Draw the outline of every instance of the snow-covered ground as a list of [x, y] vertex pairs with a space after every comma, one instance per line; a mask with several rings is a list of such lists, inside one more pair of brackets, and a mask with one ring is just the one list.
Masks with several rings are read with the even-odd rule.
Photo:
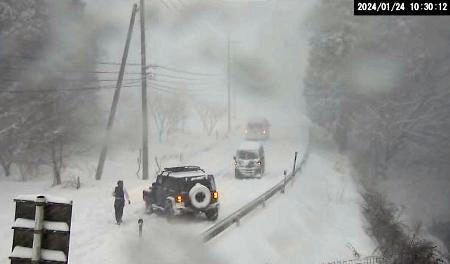
[[348, 167], [333, 153], [319, 152], [313, 151], [305, 168], [285, 194], [277, 197], [267, 203], [265, 208], [258, 209], [242, 220], [239, 227], [232, 227], [211, 241], [207, 246], [208, 251], [213, 258], [222, 260], [226, 263], [325, 263], [329, 261], [350, 259], [354, 258], [348, 245], [352, 244], [362, 256], [370, 255], [376, 247], [363, 229], [365, 223], [360, 212], [360, 197], [349, 173]]
[[[17, 195], [42, 193], [67, 198], [74, 201], [69, 260], [73, 263], [129, 263], [132, 259], [143, 263], [151, 259], [159, 263], [172, 263], [187, 262], [210, 257], [201, 250], [196, 250], [199, 234], [211, 224], [202, 217], [195, 218], [181, 217], [170, 223], [162, 217], [154, 215], [145, 215], [141, 191], [149, 185], [154, 176], [148, 181], [138, 180], [135, 174], [136, 168], [136, 151], [128, 149], [112, 149], [105, 166], [103, 179], [99, 182], [92, 179], [95, 160], [85, 161], [86, 165], [73, 169], [73, 174], [82, 175], [82, 188], [78, 190], [62, 186], [50, 188], [49, 178], [40, 178], [27, 182], [19, 182], [12, 179], [1, 178], [0, 209], [3, 213], [0, 216], [0, 263], [6, 262], [11, 251], [14, 204], [12, 199]], [[241, 133], [217, 141], [211, 140], [196, 147], [178, 148], [169, 148], [172, 153], [183, 152], [183, 163], [199, 165], [215, 175], [220, 194], [221, 209], [219, 218], [227, 215], [266, 190], [281, 179], [283, 170], [291, 170], [294, 151], [298, 150], [302, 156], [308, 138], [306, 126], [274, 126], [272, 139], [265, 143], [267, 165], [266, 176], [261, 179], [238, 180], [234, 178], [233, 156], [242, 139]], [[117, 179], [123, 179], [131, 197], [132, 204], [125, 207], [124, 224], [120, 226], [114, 225], [112, 191]], [[138, 241], [137, 221], [141, 216], [144, 220], [144, 235], [142, 240]], [[164, 160], [162, 166], [178, 164], [180, 159]], [[160, 146], [154, 146], [153, 151], [161, 151]]]
[[[321, 263], [332, 260], [352, 258], [352, 253], [347, 246], [349, 242], [363, 255], [369, 255], [375, 247], [363, 230], [364, 225], [359, 206], [360, 198], [344, 161], [332, 152], [313, 150], [304, 170], [297, 177], [285, 195], [280, 195], [268, 202], [266, 208], [260, 208], [243, 219], [239, 227], [233, 226], [207, 244], [201, 244], [199, 234], [212, 224], [203, 217], [181, 217], [169, 222], [161, 216], [144, 214], [144, 204], [142, 200], [142, 190], [149, 186], [154, 176], [148, 181], [139, 180], [136, 176], [136, 151], [132, 149], [117, 148], [112, 150], [105, 167], [104, 177], [100, 182], [92, 179], [94, 159], [86, 162], [84, 169], [72, 169], [74, 174], [82, 175], [82, 188], [78, 190], [71, 187], [50, 187], [48, 176], [27, 182], [21, 182], [1, 177], [0, 206], [0, 263], [8, 263], [7, 259], [11, 251], [14, 204], [12, 200], [16, 195], [43, 193], [74, 200], [69, 261], [73, 263], [103, 263], [107, 264], [122, 263], [199, 263]], [[291, 170], [295, 150], [302, 156], [306, 147], [308, 136], [307, 124], [287, 126], [285, 121], [278, 124], [274, 121], [272, 138], [265, 143], [267, 165], [265, 178], [257, 179], [238, 180], [234, 178], [233, 155], [243, 138], [239, 132], [227, 138], [216, 140], [200, 140], [192, 138], [180, 142], [192, 142], [186, 146], [153, 146], [152, 152], [170, 157], [162, 162], [164, 167], [179, 164], [179, 158], [170, 159], [171, 153], [183, 152], [183, 163], [199, 165], [215, 175], [220, 195], [221, 206], [219, 220], [260, 194], [282, 179], [283, 170]], [[120, 226], [115, 225], [111, 193], [117, 179], [123, 179], [133, 202], [125, 207], [124, 224]], [[141, 217], [145, 220], [143, 237], [139, 240], [137, 220]], [[155, 169], [152, 163], [151, 171]]]
[[[151, 182], [138, 180], [134, 174], [136, 163], [134, 152], [123, 151], [122, 155], [112, 154], [105, 167], [105, 177], [100, 181], [95, 181], [88, 177], [84, 178], [81, 189], [58, 187], [50, 188], [48, 179], [21, 182], [1, 179], [0, 204], [0, 263], [7, 263], [11, 248], [14, 205], [12, 199], [19, 194], [45, 193], [74, 200], [70, 254], [69, 259], [71, 263], [146, 263], [150, 261], [156, 263], [260, 263], [321, 263], [331, 260], [352, 258], [351, 252], [346, 245], [350, 243], [363, 255], [370, 254], [375, 247], [363, 230], [364, 223], [359, 210], [359, 196], [345, 164], [336, 167], [337, 156], [326, 152], [312, 153], [303, 173], [298, 176], [285, 195], [279, 195], [269, 202], [266, 208], [258, 209], [243, 220], [240, 227], [232, 227], [205, 245], [200, 242], [198, 235], [211, 224], [202, 217], [181, 217], [169, 222], [163, 217], [144, 214], [144, 206], [141, 196], [143, 191]], [[267, 163], [267, 173], [263, 179], [235, 180], [232, 156], [242, 139], [239, 134], [187, 151], [183, 163], [200, 165], [215, 175], [220, 194], [221, 209], [219, 219], [234, 211], [272, 186], [281, 179], [283, 170], [291, 170], [294, 150], [303, 155], [307, 140], [307, 126], [280, 127], [274, 131], [271, 140], [265, 143]], [[124, 223], [121, 227], [114, 224], [112, 190], [118, 178], [124, 179], [133, 204], [125, 206]], [[144, 236], [139, 240], [137, 220], [142, 216], [144, 220]], [[178, 162], [173, 160], [163, 165], [169, 166]]]

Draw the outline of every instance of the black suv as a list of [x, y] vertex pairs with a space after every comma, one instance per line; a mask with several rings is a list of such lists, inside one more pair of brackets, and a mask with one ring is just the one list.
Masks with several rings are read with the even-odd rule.
[[218, 218], [219, 203], [218, 200], [218, 194], [215, 183], [214, 176], [205, 172], [204, 170], [197, 166], [185, 166], [177, 167], [165, 168], [162, 172], [158, 174], [156, 180], [149, 189], [143, 191], [143, 198], [146, 204], [146, 209], [148, 213], [161, 212], [169, 216], [185, 213], [197, 213], [201, 212], [205, 213], [207, 219], [214, 221]]

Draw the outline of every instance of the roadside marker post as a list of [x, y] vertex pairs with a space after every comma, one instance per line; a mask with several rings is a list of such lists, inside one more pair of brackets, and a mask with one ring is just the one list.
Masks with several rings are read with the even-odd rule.
[[143, 237], [142, 236], [143, 224], [143, 219], [141, 218], [140, 217], [138, 221], [139, 229], [139, 238]]

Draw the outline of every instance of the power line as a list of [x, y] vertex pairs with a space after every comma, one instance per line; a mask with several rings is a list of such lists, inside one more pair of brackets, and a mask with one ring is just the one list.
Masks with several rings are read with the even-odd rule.
[[150, 80], [151, 84], [154, 85], [169, 89], [171, 89], [175, 91], [191, 91], [202, 90], [206, 90], [207, 88], [196, 89], [188, 88], [181, 88], [172, 86], [165, 84], [161, 84], [154, 81], [156, 80]]
[[[110, 85], [106, 86], [89, 86], [74, 88], [55, 88], [47, 89], [25, 90], [16, 89], [14, 90], [1, 90], [0, 88], [0, 93], [14, 93], [18, 94], [31, 93], [40, 93], [63, 92], [77, 92], [92, 91], [107, 90], [111, 90], [116, 89], [116, 85]], [[175, 94], [179, 94], [181, 92], [191, 93], [189, 94], [196, 93], [206, 91], [212, 91], [208, 89], [184, 89], [162, 84], [152, 83], [150, 88], [161, 91], [168, 92]], [[132, 88], [139, 88], [142, 86], [131, 83], [123, 84], [123, 87]]]
[[[117, 74], [120, 72], [118, 71], [73, 71], [53, 71], [52, 69], [52, 73], [71, 74]], [[21, 67], [13, 66], [6, 66], [0, 65], [0, 68], [15, 70], [31, 70], [34, 68], [30, 67], [26, 67], [20, 66]], [[125, 74], [132, 75], [141, 75], [141, 73], [132, 71], [133, 72], [125, 72]]]
[[176, 72], [185, 74], [203, 76], [221, 76], [220, 74], [216, 73], [204, 73], [189, 71], [178, 69], [173, 67], [158, 65], [154, 64], [152, 65], [148, 65], [147, 68], [157, 68], [162, 69], [168, 71]]
[[186, 94], [191, 95], [210, 95], [212, 94], [210, 90], [199, 91], [191, 90], [177, 90], [173, 89], [173, 87], [162, 85], [156, 84], [152, 84], [150, 87], [150, 88], [155, 90], [173, 94], [174, 95]]
[[[104, 62], [100, 61], [102, 62], [95, 62], [95, 64], [102, 65], [115, 65], [119, 66], [122, 64], [118, 62]], [[142, 64], [138, 63], [127, 63], [124, 65], [131, 66], [139, 66]]]
[[0, 90], [0, 93], [46, 93], [53, 92], [78, 91], [92, 91], [106, 89], [113, 89], [116, 87], [82, 87], [80, 88], [64, 88], [46, 89], [26, 90]]
[[[45, 56], [41, 57], [36, 57], [24, 55], [5, 54], [0, 54], [0, 57], [9, 57], [22, 59], [27, 60], [38, 61], [44, 58], [45, 58]], [[120, 66], [121, 64], [120, 62], [104, 61], [95, 61], [94, 64], [105, 65], [116, 65]], [[135, 62], [131, 62], [133, 63], [126, 63], [126, 65], [136, 66], [140, 66], [142, 64]], [[5, 63], [4, 61], [0, 61], [0, 62]]]
[[[108, 83], [113, 82], [117, 82], [117, 79], [57, 79], [59, 80], [70, 83], [74, 83], [81, 82], [91, 83], [104, 82]], [[132, 79], [124, 79], [128, 84], [131, 82], [136, 83], [134, 82], [140, 81], [143, 79], [141, 78], [134, 78]], [[0, 82], [22, 82], [21, 80], [7, 79], [0, 79]]]
[[[166, 66], [158, 65], [148, 65], [147, 68], [154, 68], [155, 70], [160, 69], [167, 71], [173, 72], [205, 78], [208, 77], [212, 77], [223, 76], [217, 73], [205, 73], [189, 71], [184, 70]], [[78, 74], [76, 73], [83, 74], [117, 74], [119, 71], [89, 71], [85, 72], [79, 71], [51, 71], [63, 74]], [[176, 75], [164, 73], [151, 72], [149, 71], [146, 75], [156, 74], [160, 76], [184, 80], [191, 80], [193, 81], [198, 80], [202, 79], [196, 79], [192, 77], [180, 75]], [[17, 70], [31, 70], [34, 68], [28, 67], [24, 67], [4, 66], [0, 65], [0, 68], [10, 69]], [[134, 75], [142, 75], [138, 72], [125, 72], [125, 74]], [[101, 81], [114, 81], [112, 80], [98, 80]], [[67, 81], [73, 81], [72, 79]], [[138, 79], [133, 79], [136, 80]]]
[[[160, 77], [158, 76], [164, 77], [181, 80], [192, 81], [198, 81], [211, 80], [209, 79], [204, 79], [210, 77], [196, 77], [198, 78], [184, 76], [180, 75], [174, 75], [165, 73], [155, 72], [148, 72], [148, 74], [156, 77]], [[216, 78], [218, 79], [213, 79], [216, 80], [224, 80], [224, 78]]]
[[188, 86], [203, 86], [208, 85], [217, 84], [218, 81], [212, 82], [213, 81], [205, 82], [188, 82], [169, 80], [162, 79], [148, 78], [151, 80], [155, 82], [159, 82], [164, 83], [177, 85]]

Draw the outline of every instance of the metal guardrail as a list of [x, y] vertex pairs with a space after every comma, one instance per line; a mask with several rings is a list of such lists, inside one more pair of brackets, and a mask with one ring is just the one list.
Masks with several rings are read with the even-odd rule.
[[201, 235], [203, 242], [207, 242], [222, 232], [235, 223], [239, 224], [240, 219], [247, 215], [255, 209], [260, 205], [264, 205], [266, 201], [276, 194], [278, 192], [283, 192], [287, 184], [294, 178], [297, 173], [301, 171], [309, 156], [310, 144], [308, 144], [307, 148], [302, 158], [294, 172], [292, 172], [286, 176], [286, 178], [282, 180], [277, 184], [259, 196], [231, 214], [225, 218], [219, 221], [205, 231]]

